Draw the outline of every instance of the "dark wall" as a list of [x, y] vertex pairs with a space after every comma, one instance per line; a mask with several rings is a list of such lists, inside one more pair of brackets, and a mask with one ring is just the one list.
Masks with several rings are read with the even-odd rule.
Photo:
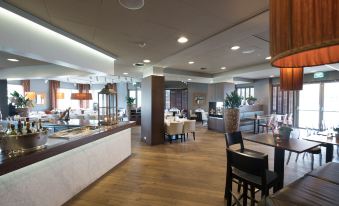
[[164, 143], [164, 91], [165, 93], [164, 86], [164, 76], [148, 76], [150, 77], [143, 78], [141, 87], [142, 91], [142, 99], [141, 122], [141, 137], [147, 144], [151, 145], [155, 145]]
[[2, 113], [2, 117], [3, 119], [7, 117], [8, 115], [8, 105], [7, 101], [8, 103], [7, 90], [7, 80], [0, 80], [0, 109]]

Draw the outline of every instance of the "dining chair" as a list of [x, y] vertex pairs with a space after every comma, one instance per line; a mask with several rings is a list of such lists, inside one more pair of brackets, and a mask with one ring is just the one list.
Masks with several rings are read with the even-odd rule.
[[[263, 198], [269, 195], [269, 189], [277, 184], [278, 175], [275, 172], [268, 170], [268, 155], [266, 154], [263, 156], [255, 156], [240, 152], [228, 148], [226, 149], [227, 155], [227, 160], [226, 183], [224, 196], [227, 200], [227, 205], [232, 205], [232, 179], [236, 179], [241, 182], [243, 182], [243, 192], [241, 196], [243, 200], [243, 205], [247, 205], [247, 198], [248, 186], [251, 186], [251, 188], [258, 188], [261, 192], [261, 197]], [[251, 205], [254, 205], [255, 202], [257, 202], [254, 198], [254, 190], [251, 189]]]
[[[275, 114], [271, 114], [270, 118], [265, 121], [267, 122], [263, 123], [259, 123], [258, 125], [258, 128], [261, 127], [262, 127], [262, 132], [264, 132], [265, 127], [266, 129], [266, 133], [268, 133], [269, 129], [272, 129], [272, 126], [275, 120], [276, 119]], [[258, 129], [258, 131], [259, 133], [260, 129]]]
[[189, 110], [189, 115], [190, 119], [196, 119], [197, 117], [197, 115], [196, 114], [191, 111], [193, 110]]
[[[314, 168], [314, 155], [318, 154], [319, 156], [319, 164], [321, 167], [322, 163], [322, 157], [321, 148], [320, 146], [308, 150], [304, 153], [303, 158], [304, 159], [306, 154], [310, 154], [311, 156], [311, 170], [315, 169]], [[299, 139], [300, 135], [300, 130], [296, 128], [295, 127], [291, 133], [291, 137]], [[287, 160], [286, 165], [289, 163], [291, 155], [292, 152], [289, 152], [289, 155]], [[307, 135], [309, 136], [312, 135], [312, 132], [307, 131]], [[299, 157], [299, 154], [297, 154], [295, 161], [296, 163]], [[313, 134], [315, 134], [314, 132]]]
[[[260, 156], [264, 156], [265, 154], [263, 153], [248, 149], [247, 150], [244, 146], [243, 139], [241, 131], [236, 131], [238, 132], [229, 133], [225, 133], [225, 136], [226, 148], [230, 148], [233, 147], [232, 149], [235, 149], [235, 151], [237, 151], [251, 155]], [[236, 182], [234, 183], [238, 184], [238, 192], [240, 192], [242, 183], [240, 182]], [[255, 187], [251, 188], [251, 194], [253, 194], [252, 200], [253, 198], [254, 200], [254, 191]], [[239, 147], [236, 150], [234, 147], [235, 146]]]
[[182, 122], [169, 122], [165, 123], [165, 134], [169, 139], [171, 144], [172, 142], [172, 136], [176, 136], [177, 140], [178, 139], [180, 134], [181, 138], [181, 143], [183, 140], [182, 136], [183, 134], [183, 127], [184, 123]]
[[208, 120], [208, 112], [201, 112], [201, 118], [202, 124], [203, 126], [205, 121], [207, 124]]
[[184, 138], [187, 133], [187, 140], [189, 137], [189, 133], [192, 133], [193, 134], [193, 138], [195, 141], [195, 136], [196, 124], [196, 120], [185, 120], [184, 122], [183, 129]]

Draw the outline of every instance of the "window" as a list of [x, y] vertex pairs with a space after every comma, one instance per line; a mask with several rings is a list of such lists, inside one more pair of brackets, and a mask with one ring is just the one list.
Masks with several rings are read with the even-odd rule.
[[64, 110], [69, 108], [70, 106], [73, 109], [80, 109], [80, 101], [78, 100], [71, 100], [71, 93], [77, 93], [80, 91], [73, 89], [67, 89], [59, 88], [58, 91], [60, 93], [64, 93], [64, 99], [57, 99], [57, 105], [58, 109]]
[[10, 99], [8, 99], [12, 96], [10, 94], [14, 92], [15, 91], [17, 91], [19, 94], [24, 96], [24, 89], [22, 85], [8, 84], [7, 85], [7, 89], [8, 103], [10, 103]]
[[170, 108], [170, 90], [165, 90], [165, 109], [169, 110]]
[[273, 85], [272, 88], [272, 101], [271, 103], [272, 107], [271, 109], [272, 113], [281, 114], [289, 114], [293, 113], [294, 109], [294, 100], [295, 92], [291, 91], [281, 91], [279, 85]]
[[98, 89], [100, 90], [89, 90], [89, 93], [93, 94], [92, 95], [92, 100], [89, 100], [89, 107], [90, 109], [94, 109], [94, 104], [97, 103], [98, 103], [98, 93], [102, 90]]
[[311, 128], [318, 129], [319, 127], [319, 122], [320, 98], [320, 84], [318, 83], [316, 84], [305, 84], [304, 83], [303, 88], [304, 89], [299, 92], [299, 104], [298, 115], [299, 119], [298, 123], [299, 127], [304, 128]]
[[141, 90], [139, 89], [135, 89], [137, 90], [129, 90], [129, 97], [135, 98], [134, 104], [136, 104], [138, 108], [141, 107], [142, 100], [141, 99]]
[[239, 96], [243, 97], [243, 101], [244, 100], [250, 96], [254, 96], [252, 97], [256, 96], [254, 94], [254, 87], [237, 87], [236, 89]]

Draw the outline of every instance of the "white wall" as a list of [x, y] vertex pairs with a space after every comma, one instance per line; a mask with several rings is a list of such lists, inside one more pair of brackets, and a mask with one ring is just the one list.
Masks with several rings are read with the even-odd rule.
[[271, 80], [269, 79], [263, 79], [259, 80], [256, 80], [254, 84], [254, 90], [255, 96], [257, 99], [257, 103], [259, 104], [263, 104], [263, 109], [265, 113], [266, 114], [270, 114], [271, 106]]

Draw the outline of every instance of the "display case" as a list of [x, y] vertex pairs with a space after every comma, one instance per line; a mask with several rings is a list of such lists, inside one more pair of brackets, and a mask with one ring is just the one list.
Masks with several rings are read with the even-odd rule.
[[110, 125], [117, 124], [119, 120], [118, 119], [118, 103], [116, 85], [114, 84], [109, 83], [105, 85], [105, 87], [98, 94], [98, 124], [101, 125]]
[[213, 117], [217, 117], [222, 118], [223, 116], [224, 107], [223, 102], [209, 102], [209, 116]]

